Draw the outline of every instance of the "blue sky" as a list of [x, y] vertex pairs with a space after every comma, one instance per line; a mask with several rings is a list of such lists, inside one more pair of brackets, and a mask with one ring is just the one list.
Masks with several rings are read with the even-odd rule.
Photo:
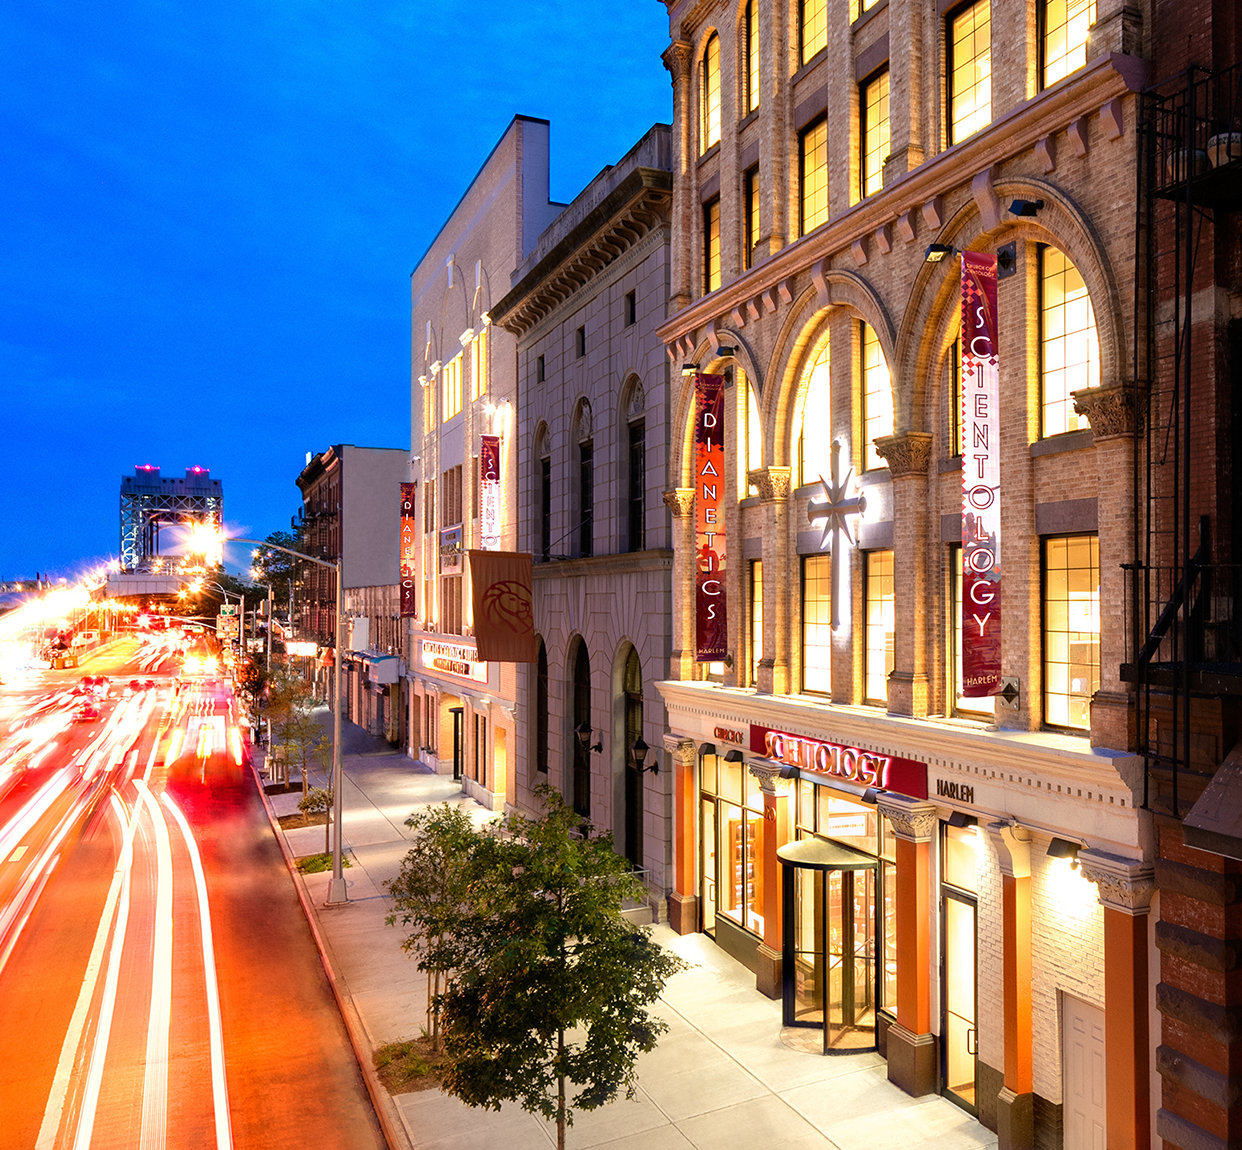
[[518, 113], [551, 120], [553, 199], [568, 201], [603, 167], [621, 157], [652, 123], [671, 120], [671, 86], [659, 56], [669, 40], [666, 10], [658, 0], [538, 0], [399, 4], [380, 0], [236, 0], [223, 6], [138, 0], [54, 5], [18, 0], [0, 11], [0, 188], [0, 369], [7, 439], [0, 466], [0, 580], [73, 573], [119, 552], [119, 479], [148, 462], [173, 477], [198, 464], [224, 482], [226, 520], [238, 533], [259, 537], [288, 526], [306, 453], [339, 442], [381, 447], [408, 445], [409, 273], [513, 116]]

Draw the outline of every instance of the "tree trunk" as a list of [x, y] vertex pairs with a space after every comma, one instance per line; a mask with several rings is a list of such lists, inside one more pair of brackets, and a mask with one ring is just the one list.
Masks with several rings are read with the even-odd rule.
[[[565, 1075], [562, 1070], [558, 1075], [557, 1133], [557, 1144], [558, 1150], [565, 1150], [566, 1120], [565, 1122], [566, 1102]], [[564, 1029], [558, 1029], [558, 1067], [562, 1065], [565, 1047], [564, 1036]]]
[[330, 811], [326, 812], [325, 831], [325, 854], [330, 853], [330, 830], [332, 823], [332, 816]]

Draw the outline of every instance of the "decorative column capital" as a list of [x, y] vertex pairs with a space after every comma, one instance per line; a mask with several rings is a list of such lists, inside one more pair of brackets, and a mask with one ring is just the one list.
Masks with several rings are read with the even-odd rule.
[[1146, 862], [1128, 859], [1102, 851], [1087, 849], [1079, 852], [1077, 860], [1082, 876], [1097, 884], [1100, 903], [1105, 907], [1133, 916], [1149, 914], [1151, 899], [1155, 891], [1154, 868]]
[[878, 811], [889, 819], [895, 834], [900, 838], [916, 842], [929, 842], [936, 835], [939, 821], [937, 808], [934, 804], [897, 795], [881, 794], [877, 802]]
[[689, 79], [691, 71], [691, 64], [693, 53], [693, 47], [690, 43], [683, 41], [674, 41], [662, 52], [662, 59], [666, 69], [670, 72], [674, 86], [680, 81]]
[[791, 467], [768, 467], [748, 471], [747, 475], [748, 483], [758, 487], [761, 502], [778, 502], [788, 500], [791, 489]]
[[663, 738], [664, 749], [678, 766], [688, 766], [694, 763], [696, 756], [696, 748], [694, 742], [681, 736], [666, 733]]
[[781, 768], [777, 763], [761, 762], [748, 762], [747, 767], [749, 774], [759, 782], [762, 793], [778, 797], [783, 797], [789, 795], [792, 779], [782, 776]]
[[691, 516], [694, 510], [694, 488], [678, 488], [663, 492], [663, 501], [671, 510], [674, 517], [679, 519]]
[[1088, 419], [1095, 441], [1121, 437], [1131, 437], [1143, 428], [1143, 412], [1138, 396], [1138, 388], [1133, 382], [1123, 382], [1115, 385], [1079, 389], [1071, 392], [1075, 411]]
[[899, 435], [880, 437], [874, 440], [875, 448], [888, 465], [892, 478], [896, 479], [911, 475], [926, 476], [930, 460], [932, 439], [931, 433], [910, 431]]

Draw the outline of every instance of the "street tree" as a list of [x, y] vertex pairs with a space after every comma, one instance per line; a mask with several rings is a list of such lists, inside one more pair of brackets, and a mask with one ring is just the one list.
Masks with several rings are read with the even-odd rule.
[[396, 909], [386, 917], [389, 925], [399, 925], [409, 930], [401, 945], [405, 951], [418, 959], [418, 969], [427, 973], [427, 1035], [436, 1054], [441, 1050], [439, 1000], [448, 971], [439, 965], [445, 937], [453, 930], [468, 906], [471, 874], [470, 855], [477, 836], [475, 825], [462, 807], [445, 803], [410, 816], [404, 824], [415, 832], [414, 844], [402, 860], [399, 874], [386, 885]]
[[301, 772], [303, 795], [309, 790], [309, 770], [312, 765], [326, 768], [330, 744], [330, 740], [316, 716], [313, 690], [298, 671], [286, 661], [273, 659], [268, 678], [266, 712], [272, 726], [272, 753], [279, 747], [288, 767], [297, 766]]
[[273, 600], [277, 603], [288, 605], [292, 588], [298, 579], [299, 560], [275, 548], [281, 547], [300, 552], [305, 551], [305, 546], [299, 535], [284, 531], [275, 531], [265, 537], [265, 542], [274, 546], [259, 546], [253, 554], [252, 565], [253, 575], [258, 582], [271, 587]]
[[315, 816], [323, 815], [325, 819], [325, 856], [330, 850], [330, 839], [331, 813], [333, 808], [334, 794], [331, 788], [312, 788], [299, 800], [298, 808], [304, 815]]
[[557, 792], [544, 785], [538, 792], [546, 811], [536, 819], [515, 813], [477, 835], [470, 852], [470, 897], [450, 932], [429, 953], [429, 959], [450, 973], [439, 1003], [447, 1063], [442, 1086], [470, 1105], [493, 1109], [510, 1100], [556, 1124], [558, 1150], [562, 1150], [575, 1111], [599, 1108], [622, 1092], [633, 1097], [638, 1054], [652, 1050], [667, 1026], [649, 1011], [670, 977], [686, 964], [620, 915], [625, 901], [645, 901], [645, 888], [613, 848], [610, 835], [595, 837]]

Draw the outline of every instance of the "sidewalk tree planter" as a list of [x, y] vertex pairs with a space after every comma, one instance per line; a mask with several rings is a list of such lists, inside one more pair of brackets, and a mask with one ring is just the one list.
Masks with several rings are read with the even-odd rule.
[[645, 891], [607, 835], [595, 837], [558, 793], [545, 785], [537, 793], [547, 809], [539, 819], [512, 813], [500, 823], [474, 833], [466, 862], [468, 898], [453, 922], [453, 930], [429, 948], [427, 960], [449, 973], [438, 1003], [446, 1059], [442, 1087], [470, 1105], [496, 1110], [507, 1100], [556, 1124], [559, 1150], [576, 1109], [596, 1109], [619, 1095], [634, 1096], [637, 1055], [652, 1050], [666, 1025], [649, 1011], [668, 981], [685, 963], [655, 943], [648, 932], [621, 918], [624, 902], [645, 898]]
[[306, 815], [315, 816], [324, 816], [325, 836], [325, 854], [329, 852], [329, 833], [331, 825], [331, 816], [334, 795], [330, 788], [311, 788], [298, 803], [299, 810]]

